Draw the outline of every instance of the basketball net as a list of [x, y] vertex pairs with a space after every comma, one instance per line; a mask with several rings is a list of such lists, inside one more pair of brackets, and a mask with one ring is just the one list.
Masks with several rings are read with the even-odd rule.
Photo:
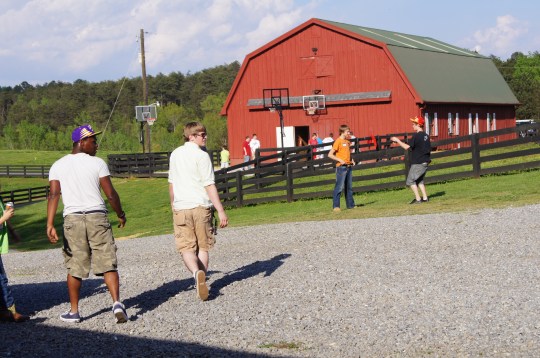
[[150, 126], [154, 125], [154, 124], [156, 120], [156, 118], [152, 118], [150, 117], [146, 119], [146, 120], [149, 126], [150, 124]]
[[306, 111], [308, 115], [314, 115], [317, 109], [317, 107], [311, 107], [311, 106], [307, 108]]

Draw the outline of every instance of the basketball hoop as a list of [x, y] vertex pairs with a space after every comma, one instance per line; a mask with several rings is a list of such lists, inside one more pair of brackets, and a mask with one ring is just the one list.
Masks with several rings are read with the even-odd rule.
[[306, 109], [307, 114], [312, 116], [315, 115], [316, 111], [317, 111], [317, 107], [315, 106], [311, 106]]
[[151, 126], [154, 125], [154, 124], [156, 120], [156, 118], [152, 118], [150, 117], [146, 119], [147, 124]]

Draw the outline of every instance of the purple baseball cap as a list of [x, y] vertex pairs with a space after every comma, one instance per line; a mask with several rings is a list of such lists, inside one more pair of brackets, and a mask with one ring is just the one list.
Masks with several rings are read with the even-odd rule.
[[72, 141], [75, 143], [80, 141], [83, 139], [97, 135], [101, 133], [101, 131], [95, 132], [89, 124], [85, 124], [76, 128], [72, 133]]

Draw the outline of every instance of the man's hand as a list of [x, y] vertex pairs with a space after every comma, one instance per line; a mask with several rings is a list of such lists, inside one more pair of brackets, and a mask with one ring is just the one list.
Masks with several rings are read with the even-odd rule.
[[47, 235], [49, 240], [51, 244], [56, 244], [58, 241], [58, 236], [54, 226], [47, 226]]
[[220, 220], [220, 228], [223, 228], [227, 226], [228, 224], [228, 218], [225, 212], [226, 211], [221, 211], [223, 212], [218, 212], [218, 216]]
[[123, 217], [118, 217], [119, 222], [118, 227], [119, 228], [123, 228], [125, 225], [127, 220], [125, 214], [125, 212]]

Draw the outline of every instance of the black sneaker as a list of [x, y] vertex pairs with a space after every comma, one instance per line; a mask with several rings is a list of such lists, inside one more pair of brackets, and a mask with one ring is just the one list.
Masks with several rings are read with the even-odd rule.
[[421, 200], [419, 201], [415, 199], [414, 199], [408, 204], [421, 204], [422, 202]]
[[427, 198], [425, 199], [420, 200], [423, 202], [429, 202], [429, 198]]
[[71, 313], [68, 309], [68, 311], [61, 315], [60, 314], [60, 319], [65, 322], [75, 323], [79, 323], [81, 320], [81, 316], [80, 318], [79, 312], [73, 313]]

